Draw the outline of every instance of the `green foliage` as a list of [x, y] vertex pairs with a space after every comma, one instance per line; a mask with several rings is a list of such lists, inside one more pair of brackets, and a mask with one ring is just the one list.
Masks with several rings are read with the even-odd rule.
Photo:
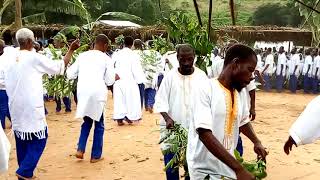
[[161, 36], [154, 36], [153, 39], [153, 46], [152, 48], [159, 52], [162, 55], [169, 51], [170, 51], [174, 50], [174, 46], [170, 41], [165, 38], [164, 38]]
[[297, 27], [301, 22], [301, 17], [299, 17], [299, 10], [291, 3], [289, 3], [285, 5], [277, 4], [269, 4], [263, 5], [257, 8], [257, 9], [253, 14], [252, 18], [250, 20], [253, 26], [254, 25], [267, 25], [288, 26], [293, 26]]
[[123, 46], [124, 42], [124, 37], [125, 39], [124, 35], [120, 34], [122, 35], [119, 35], [119, 36], [115, 38], [115, 43], [119, 46]]
[[188, 43], [194, 47], [197, 57], [196, 66], [206, 72], [206, 68], [207, 64], [206, 59], [210, 59], [209, 57], [214, 47], [214, 43], [210, 41], [206, 27], [200, 27], [196, 19], [192, 16], [186, 13], [180, 12], [176, 12], [178, 13], [173, 14], [168, 18], [164, 19], [170, 39], [177, 44]]
[[160, 140], [159, 144], [164, 143], [172, 144], [171, 145], [169, 149], [164, 151], [163, 154], [167, 154], [170, 153], [174, 154], [174, 156], [169, 162], [165, 168], [166, 171], [169, 168], [173, 168], [173, 169], [181, 167], [183, 167], [187, 164], [186, 157], [186, 152], [187, 144], [188, 134], [187, 130], [182, 127], [181, 125], [177, 124], [175, 124], [173, 128], [174, 129], [167, 129], [163, 130], [166, 131], [167, 135], [163, 138]]
[[267, 177], [266, 168], [266, 163], [264, 161], [260, 160], [259, 160], [255, 162], [245, 162], [243, 158], [241, 157], [239, 152], [236, 149], [234, 152], [235, 157], [242, 165], [242, 166], [256, 177], [256, 180], [261, 180]]
[[[304, 17], [309, 27], [313, 33], [313, 45], [316, 46], [320, 46], [320, 14], [319, 14], [300, 4], [296, 3], [296, 6], [300, 8], [299, 9], [300, 15]], [[319, 0], [300, 0], [303, 2], [307, 5], [316, 9], [320, 11], [320, 5]]]

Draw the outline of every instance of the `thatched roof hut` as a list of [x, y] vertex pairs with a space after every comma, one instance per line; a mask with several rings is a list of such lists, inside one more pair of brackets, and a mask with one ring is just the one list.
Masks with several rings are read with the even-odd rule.
[[215, 28], [214, 30], [218, 36], [223, 37], [223, 36], [227, 36], [236, 39], [240, 41], [251, 43], [256, 41], [277, 42], [289, 41], [293, 41], [295, 45], [304, 46], [310, 46], [312, 41], [312, 32], [309, 30], [295, 28], [285, 27], [279, 27], [271, 26], [267, 27], [259, 26], [226, 26], [228, 27]]
[[[279, 27], [271, 26], [267, 27], [257, 26], [227, 26], [225, 27], [213, 28], [213, 32], [220, 37], [227, 37], [236, 39], [242, 42], [251, 43], [256, 41], [277, 42], [289, 41], [293, 41], [295, 45], [304, 46], [310, 46], [312, 41], [312, 32], [308, 30], [295, 28], [285, 27]], [[104, 33], [113, 41], [116, 37], [122, 34], [125, 36], [130, 36], [144, 40], [152, 39], [152, 36], [162, 35], [167, 36], [167, 31], [166, 33], [165, 27], [159, 26], [145, 26], [140, 28], [124, 27], [116, 27], [100, 23], [98, 23], [93, 27], [94, 34]], [[34, 32], [36, 37], [41, 38], [49, 38], [53, 36], [58, 32], [66, 26], [58, 24], [54, 24], [52, 25], [30, 25], [24, 26], [30, 29]], [[16, 32], [8, 30], [5, 34], [10, 34], [12, 35]], [[5, 27], [0, 26], [0, 30], [3, 30]]]

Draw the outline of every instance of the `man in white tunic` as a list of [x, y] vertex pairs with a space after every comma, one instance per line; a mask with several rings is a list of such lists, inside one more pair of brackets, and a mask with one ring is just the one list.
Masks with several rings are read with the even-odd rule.
[[268, 48], [266, 53], [267, 57], [266, 55], [265, 65], [263, 70], [261, 74], [263, 74], [263, 79], [264, 77], [265, 83], [264, 90], [269, 91], [271, 90], [272, 86], [272, 81], [271, 81], [273, 73], [274, 73], [274, 57], [272, 53], [271, 54], [272, 49], [270, 48]]
[[42, 76], [45, 74], [63, 74], [65, 67], [69, 62], [73, 53], [79, 46], [79, 41], [73, 42], [63, 61], [53, 61], [44, 56], [32, 51], [33, 47], [34, 35], [32, 31], [26, 28], [22, 28], [16, 32], [16, 38], [20, 46], [20, 49], [15, 56], [11, 56], [7, 58], [6, 67], [4, 67], [5, 85], [9, 100], [9, 107], [12, 123], [12, 128], [15, 134], [17, 157], [19, 167], [15, 174], [21, 179], [29, 179], [33, 177], [33, 172], [36, 167], [46, 145], [48, 135], [47, 132], [47, 126], [44, 109], [43, 93]]
[[142, 115], [139, 88], [137, 82], [137, 77], [139, 76], [139, 72], [136, 67], [138, 66], [137, 62], [139, 61], [139, 57], [136, 53], [131, 50], [133, 43], [133, 37], [126, 37], [124, 41], [124, 48], [114, 53], [112, 57], [115, 62], [115, 70], [118, 75], [120, 79], [115, 82], [114, 85], [113, 95], [114, 99], [114, 110], [113, 119], [117, 121], [120, 126], [124, 125], [123, 120], [127, 121], [130, 125], [134, 121], [139, 121]]
[[319, 53], [317, 49], [314, 49], [312, 53], [313, 59], [314, 57], [313, 63], [312, 80], [312, 90], [313, 94], [317, 94], [319, 92], [318, 88], [319, 84], [319, 77], [320, 59], [318, 53]]
[[285, 78], [287, 58], [285, 53], [284, 48], [282, 45], [279, 49], [278, 60], [277, 64], [276, 79], [276, 88], [278, 92], [282, 92]]
[[289, 72], [290, 76], [289, 83], [289, 88], [292, 93], [296, 93], [297, 85], [297, 80], [299, 76], [299, 72], [300, 58], [299, 54], [297, 53], [297, 49], [295, 48], [293, 48], [291, 52], [292, 53], [291, 60], [289, 62]]
[[219, 56], [218, 49], [215, 49], [213, 53], [214, 57], [211, 58], [212, 63], [211, 68], [211, 76], [208, 77], [210, 78], [218, 78], [222, 71], [223, 67], [224, 59], [223, 59]]
[[255, 179], [234, 157], [234, 153], [238, 140], [239, 131], [249, 138], [254, 144], [254, 149], [260, 159], [265, 160], [267, 153], [260, 141], [256, 136], [250, 123], [248, 107], [245, 93], [242, 89], [248, 85], [252, 79], [252, 74], [255, 69], [257, 61], [256, 55], [252, 49], [243, 45], [237, 44], [228, 49], [226, 54], [223, 72], [218, 79], [205, 82], [201, 82], [202, 85], [194, 98], [195, 98], [194, 109], [194, 117], [190, 123], [188, 138], [187, 154], [187, 158], [190, 177], [193, 180], [201, 180], [209, 176], [211, 180], [216, 180], [224, 178], [237, 179]]
[[311, 54], [311, 49], [307, 49], [305, 52], [305, 59], [303, 68], [304, 84], [303, 82], [304, 88], [304, 92], [306, 93], [310, 93], [311, 88], [312, 84], [312, 76], [313, 64], [313, 60]]
[[[181, 124], [182, 128], [189, 129], [189, 123], [192, 117], [193, 113], [192, 106], [194, 102], [193, 99], [194, 93], [198, 87], [200, 81], [207, 79], [207, 77], [205, 73], [199, 69], [193, 66], [194, 59], [195, 55], [194, 49], [189, 45], [185, 44], [181, 45], [177, 48], [177, 56], [179, 63], [179, 67], [171, 70], [164, 78], [161, 85], [159, 90], [156, 96], [155, 110], [162, 115], [160, 123], [161, 138], [167, 136], [167, 132], [165, 129], [172, 128], [174, 124]], [[167, 180], [179, 180], [179, 170], [177, 169], [169, 168], [166, 172]], [[170, 153], [164, 153], [164, 157], [165, 165], [173, 158], [174, 154]], [[171, 144], [161, 144], [161, 149], [163, 153], [170, 148]]]
[[320, 112], [319, 108], [320, 104], [320, 96], [318, 96], [312, 100], [307, 106], [304, 111], [303, 111], [295, 122], [294, 122], [289, 131], [289, 137], [284, 146], [284, 151], [288, 156], [292, 148], [293, 145], [298, 146], [304, 145], [312, 143], [320, 138], [320, 120], [319, 122]]
[[77, 87], [78, 100], [76, 118], [83, 118], [83, 123], [81, 127], [81, 130], [76, 157], [82, 159], [85, 152], [87, 140], [93, 123], [95, 124], [92, 149], [90, 162], [94, 163], [102, 159], [103, 140], [104, 128], [104, 118], [103, 113], [106, 101], [107, 101], [107, 86], [113, 84], [115, 80], [115, 75], [114, 68], [112, 65], [111, 58], [106, 55], [106, 51], [108, 47], [108, 39], [106, 35], [101, 34], [96, 37], [94, 49], [80, 54], [73, 65], [67, 70], [67, 77], [70, 79], [74, 79], [78, 78]]

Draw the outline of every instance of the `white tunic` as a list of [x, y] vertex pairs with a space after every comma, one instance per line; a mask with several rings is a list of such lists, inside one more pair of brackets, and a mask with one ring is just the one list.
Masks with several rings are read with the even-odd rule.
[[312, 100], [291, 127], [289, 131], [290, 136], [292, 137], [298, 146], [300, 145], [309, 144], [320, 138], [320, 120], [319, 122], [320, 112], [319, 108], [320, 104], [320, 96], [318, 96]]
[[9, 100], [9, 107], [12, 123], [12, 128], [15, 132], [22, 140], [31, 138], [31, 133], [40, 138], [45, 138], [45, 130], [47, 126], [44, 109], [43, 93], [42, 76], [45, 74], [64, 74], [64, 61], [53, 61], [42, 55], [31, 51], [22, 50], [17, 52], [17, 54], [7, 59], [8, 61], [7, 65], [4, 70], [5, 84]]
[[[320, 55], [319, 55], [314, 58], [313, 69], [312, 76], [314, 77], [318, 77], [319, 79], [320, 71]], [[316, 75], [316, 70], [318, 67], [318, 72]]]
[[114, 83], [113, 98], [114, 96], [114, 112], [113, 117], [115, 120], [120, 119], [124, 119], [126, 116], [130, 120], [140, 120], [142, 115], [139, 88], [137, 82], [137, 78], [139, 75], [139, 70], [137, 70], [137, 63], [139, 60], [139, 56], [129, 48], [125, 48], [114, 53], [112, 58], [115, 62], [115, 69], [117, 74], [119, 75], [120, 79]]
[[195, 180], [203, 180], [208, 174], [212, 180], [221, 179], [222, 176], [228, 177], [236, 179], [235, 173], [226, 165], [218, 159], [207, 149], [199, 138], [197, 131], [198, 128], [201, 128], [211, 130], [213, 134], [218, 140], [227, 150], [232, 155], [234, 155], [234, 151], [237, 145], [239, 133], [239, 127], [249, 122], [249, 113], [246, 100], [245, 90], [243, 90], [239, 93], [234, 90], [234, 107], [232, 108], [231, 92], [224, 87], [218, 80], [211, 80], [208, 82], [202, 82], [203, 86], [199, 87], [199, 91], [196, 97], [196, 101], [194, 104], [194, 117], [190, 123], [188, 139], [187, 153], [187, 157], [190, 179]]
[[272, 54], [268, 54], [270, 55], [267, 55], [265, 63], [265, 66], [269, 65], [267, 69], [265, 70], [264, 74], [267, 75], [271, 76], [274, 72], [274, 56]]
[[286, 72], [286, 68], [287, 58], [285, 54], [286, 53], [281, 53], [283, 54], [279, 54], [278, 59], [277, 65], [277, 69], [276, 74], [279, 76], [281, 72], [281, 65], [283, 65], [282, 76], [285, 76]]
[[212, 78], [218, 78], [220, 75], [223, 69], [224, 63], [224, 59], [220, 58], [220, 56], [216, 56], [212, 62], [212, 67], [211, 65], [212, 73]]
[[[189, 128], [189, 123], [192, 118], [193, 112], [192, 106], [194, 102], [193, 99], [194, 93], [199, 86], [199, 82], [203, 80], [207, 79], [206, 73], [199, 69], [197, 67], [192, 75], [181, 75], [178, 70], [178, 68], [175, 68], [168, 73], [164, 78], [158, 91], [156, 95], [155, 111], [159, 113], [162, 112], [166, 112], [173, 119], [175, 123], [180, 124], [187, 129]], [[161, 131], [160, 138], [166, 137], [166, 132], [162, 130], [166, 129], [166, 122], [161, 116], [160, 125], [160, 129]], [[161, 149], [166, 150], [171, 145], [167, 144], [161, 144]]]
[[[303, 69], [303, 73], [304, 77], [306, 75], [309, 77], [313, 76], [312, 75], [313, 67], [313, 63], [312, 56], [310, 55], [306, 56], [305, 59]], [[309, 64], [310, 66], [309, 72], [308, 70]], [[308, 71], [308, 75], [307, 73]]]
[[68, 79], [76, 79], [78, 76], [77, 89], [78, 102], [77, 107], [76, 118], [82, 118], [87, 116], [96, 121], [99, 121], [104, 109], [105, 104], [107, 100], [107, 89], [106, 85], [108, 86], [113, 84], [115, 80], [115, 73], [111, 58], [104, 53], [100, 51], [96, 50], [90, 50], [79, 55], [74, 63], [71, 67], [67, 69], [67, 75]]
[[[293, 55], [292, 55], [288, 65], [289, 67], [289, 74], [292, 75], [293, 75], [293, 74], [297, 77], [298, 77], [300, 73], [299, 71], [300, 71], [299, 67], [300, 63], [300, 58], [299, 54], [295, 54]], [[294, 73], [294, 69], [295, 71], [296, 66], [298, 66], [295, 72], [295, 75]]]

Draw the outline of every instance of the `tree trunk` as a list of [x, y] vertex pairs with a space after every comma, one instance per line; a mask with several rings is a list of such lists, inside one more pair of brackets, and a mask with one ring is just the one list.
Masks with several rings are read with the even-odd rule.
[[236, 25], [235, 14], [235, 9], [234, 0], [229, 0], [230, 12], [231, 13], [232, 25]]
[[198, 5], [196, 1], [197, 0], [193, 0], [195, 9], [196, 11], [197, 16], [199, 24], [202, 28], [202, 25], [203, 27], [200, 14]]
[[21, 8], [22, 4], [21, 0], [15, 0], [15, 12], [16, 10], [15, 15], [15, 27], [18, 29], [22, 28], [22, 15]]
[[209, 0], [209, 12], [208, 27], [208, 39], [210, 39], [211, 29], [212, 14], [212, 10], [213, 2], [212, 0]]

